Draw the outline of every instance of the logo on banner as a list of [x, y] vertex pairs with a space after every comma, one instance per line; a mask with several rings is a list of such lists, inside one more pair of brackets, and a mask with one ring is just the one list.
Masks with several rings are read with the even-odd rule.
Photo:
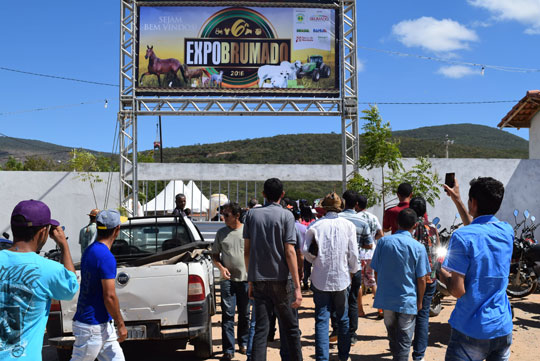
[[257, 69], [264, 65], [276, 65], [284, 61], [290, 61], [291, 55], [291, 39], [277, 39], [277, 33], [268, 19], [256, 11], [245, 8], [235, 7], [222, 10], [212, 15], [204, 24], [200, 31], [198, 38], [185, 38], [184, 43], [185, 64], [190, 67], [204, 67], [212, 77], [218, 74], [222, 77], [221, 86], [228, 88], [245, 88], [257, 84]]
[[297, 36], [296, 39], [296, 43], [301, 42], [313, 42], [313, 37]]
[[315, 33], [327, 33], [327, 29], [313, 29], [312, 31]]
[[314, 15], [310, 17], [309, 20], [313, 22], [325, 22], [329, 21], [329, 17], [326, 15]]

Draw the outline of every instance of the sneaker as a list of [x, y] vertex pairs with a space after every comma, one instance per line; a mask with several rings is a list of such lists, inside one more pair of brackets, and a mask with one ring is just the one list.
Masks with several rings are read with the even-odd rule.
[[378, 314], [377, 319], [382, 319], [384, 318], [384, 314], [382, 309], [378, 309]]
[[338, 338], [337, 332], [336, 331], [332, 331], [332, 332], [329, 337], [329, 342], [333, 343], [337, 342]]
[[229, 361], [233, 360], [233, 355], [229, 353], [225, 353], [221, 358], [220, 361]]
[[247, 352], [246, 348], [243, 346], [239, 346], [239, 351], [237, 351], [241, 354], [245, 355]]
[[355, 345], [357, 343], [358, 339], [356, 334], [352, 335], [351, 336], [351, 346]]

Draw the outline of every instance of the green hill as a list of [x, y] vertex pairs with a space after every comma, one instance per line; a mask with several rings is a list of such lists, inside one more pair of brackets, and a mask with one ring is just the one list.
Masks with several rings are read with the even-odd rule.
[[[294, 134], [199, 145], [185, 146], [174, 148], [163, 148], [164, 162], [195, 163], [302, 164], [341, 164], [341, 135], [334, 133], [329, 134]], [[528, 158], [528, 141], [524, 139], [498, 129], [480, 125], [466, 124], [456, 124], [421, 128], [403, 131], [397, 131], [393, 133], [394, 137], [400, 141], [400, 147], [403, 157], [416, 157], [420, 156], [439, 157], [445, 157], [445, 150], [444, 141], [447, 134], [454, 142], [449, 148], [449, 157], [454, 158]], [[363, 146], [361, 142], [361, 151]]]

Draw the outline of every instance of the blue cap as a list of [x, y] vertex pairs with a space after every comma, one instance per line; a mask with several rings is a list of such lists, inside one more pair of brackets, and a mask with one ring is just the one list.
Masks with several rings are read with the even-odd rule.
[[97, 229], [113, 229], [120, 225], [120, 214], [118, 211], [109, 209], [110, 210], [103, 210], [99, 212], [96, 218], [97, 225]]

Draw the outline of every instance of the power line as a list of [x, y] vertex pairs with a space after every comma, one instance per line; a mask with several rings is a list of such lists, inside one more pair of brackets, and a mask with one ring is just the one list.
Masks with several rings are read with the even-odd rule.
[[61, 76], [45, 74], [25, 71], [21, 70], [3, 67], [0, 67], [0, 70], [2, 70], [19, 73], [30, 75], [50, 78], [62, 80], [78, 82], [91, 84], [96, 85], [108, 86], [113, 87], [119, 87], [119, 85], [117, 84], [106, 83], [73, 78]]
[[65, 108], [74, 107], [82, 105], [101, 103], [105, 102], [105, 106], [106, 104], [107, 106], [108, 102], [105, 98], [105, 100], [99, 100], [84, 102], [68, 104], [48, 107], [36, 108], [24, 110], [9, 112], [0, 113], [0, 116], [5, 116], [18, 114], [25, 113], [42, 111], [58, 109]]
[[376, 105], [374, 104], [381, 105], [462, 105], [485, 104], [508, 103], [516, 103], [520, 100], [496, 100], [492, 101], [467, 101], [445, 102], [358, 102], [358, 104], [369, 105]]
[[445, 63], [457, 65], [465, 65], [479, 67], [483, 69], [488, 69], [486, 68], [497, 70], [509, 72], [526, 73], [535, 73], [540, 72], [540, 69], [514, 67], [494, 65], [485, 64], [477, 62], [471, 62], [459, 61], [428, 56], [400, 52], [363, 46], [357, 44], [357, 48], [377, 52], [400, 56], [414, 57], [419, 59], [428, 60]]

